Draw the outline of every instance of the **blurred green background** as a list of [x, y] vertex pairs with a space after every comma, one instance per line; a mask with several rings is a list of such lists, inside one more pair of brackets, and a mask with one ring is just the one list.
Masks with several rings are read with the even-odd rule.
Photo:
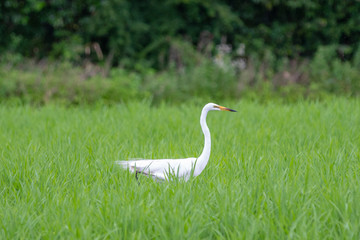
[[178, 102], [197, 99], [210, 99], [214, 101], [245, 98], [263, 101], [278, 99], [287, 102], [302, 99], [321, 99], [336, 95], [356, 97], [360, 92], [360, 0], [340, 1], [300, 0], [287, 1], [273, 0], [227, 1], [176, 0], [152, 1], [108, 0], [73, 1], [66, 0], [2, 0], [0, 6], [0, 102], [13, 101], [38, 105], [57, 102], [68, 105], [101, 102], [107, 104], [148, 98], [152, 103], [167, 102]]

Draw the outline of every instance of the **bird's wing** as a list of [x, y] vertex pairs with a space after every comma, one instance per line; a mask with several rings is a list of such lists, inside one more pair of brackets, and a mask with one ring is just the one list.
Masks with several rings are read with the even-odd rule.
[[169, 174], [179, 177], [189, 176], [194, 165], [196, 161], [196, 158], [187, 158], [185, 159], [170, 159], [142, 160], [120, 161], [116, 161], [116, 164], [118, 164], [122, 167], [131, 171], [134, 172], [142, 173], [146, 175], [150, 175], [160, 179], [166, 179]]

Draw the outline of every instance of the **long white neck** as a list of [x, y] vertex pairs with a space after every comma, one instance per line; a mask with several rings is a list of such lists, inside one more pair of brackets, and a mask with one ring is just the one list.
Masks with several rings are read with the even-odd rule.
[[197, 176], [203, 171], [207, 164], [210, 156], [211, 148], [211, 138], [209, 129], [207, 125], [206, 120], [207, 114], [209, 110], [205, 107], [204, 107], [201, 114], [200, 119], [200, 123], [204, 136], [205, 141], [203, 150], [200, 156], [198, 157], [194, 171], [194, 176]]

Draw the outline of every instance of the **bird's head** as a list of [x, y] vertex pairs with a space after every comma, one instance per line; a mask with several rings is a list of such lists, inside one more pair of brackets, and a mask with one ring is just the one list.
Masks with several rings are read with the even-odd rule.
[[237, 111], [223, 106], [220, 106], [220, 105], [213, 103], [209, 103], [204, 107], [207, 107], [210, 112], [210, 110], [225, 111], [235, 112]]

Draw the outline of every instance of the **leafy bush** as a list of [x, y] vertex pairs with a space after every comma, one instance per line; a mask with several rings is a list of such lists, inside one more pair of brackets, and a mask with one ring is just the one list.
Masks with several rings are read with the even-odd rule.
[[208, 61], [205, 61], [196, 67], [188, 68], [183, 71], [177, 71], [174, 69], [164, 72], [160, 74], [147, 77], [144, 87], [149, 92], [153, 94], [153, 100], [156, 101], [162, 100], [179, 101], [183, 101], [191, 97], [210, 97], [214, 99], [234, 98], [236, 93], [236, 76], [233, 72], [224, 70], [220, 68], [213, 63]]
[[24, 1], [4, 0], [0, 2], [0, 50], [18, 53], [24, 56], [40, 59], [47, 57], [59, 58], [76, 62], [89, 59], [101, 63], [111, 55], [111, 64], [133, 69], [137, 64], [146, 62], [150, 67], [162, 70], [168, 66], [163, 60], [172, 55], [168, 40], [177, 39], [185, 40], [205, 55], [214, 50], [211, 46], [221, 43], [224, 39], [235, 48], [244, 43], [251, 54], [262, 54], [266, 51], [270, 52], [277, 58], [312, 57], [319, 47], [325, 45], [341, 46], [341, 58], [349, 60], [353, 57], [360, 38], [358, 13], [360, 12], [360, 3], [356, 1], [322, 1], [318, 0], [296, 1], [253, 0], [249, 1], [198, 1], [194, 0], [164, 1], [94, 0], [84, 2], [79, 0], [68, 1], [60, 0], [45, 1], [31, 0]]
[[[122, 68], [115, 68], [107, 69], [107, 66], [96, 65], [89, 63], [82, 67], [76, 67], [69, 63], [23, 61], [12, 64], [2, 59], [0, 66], [0, 100], [6, 101], [7, 99], [16, 98], [26, 103], [43, 104], [50, 102], [62, 102], [66, 104], [74, 104], [93, 103], [99, 101], [109, 104], [137, 99], [150, 98], [155, 103], [163, 101], [178, 102], [190, 99], [207, 99], [211, 101], [219, 101], [224, 99], [249, 98], [264, 101], [271, 99], [279, 99], [283, 101], [296, 101], [303, 98], [320, 99], [330, 94], [353, 96], [358, 96], [360, 92], [360, 70], [357, 66], [356, 56], [352, 62], [338, 60], [336, 46], [320, 47], [313, 60], [288, 59], [288, 58], [277, 59], [270, 51], [262, 56], [253, 56], [247, 59], [233, 58], [231, 52], [221, 55], [217, 54], [211, 59], [203, 57], [194, 52], [192, 57], [180, 49], [188, 44], [176, 45], [180, 55], [171, 60], [168, 70], [159, 72], [151, 68], [137, 67], [137, 71], [129, 71]], [[189, 61], [182, 61], [186, 57]], [[244, 61], [244, 65], [238, 62]]]
[[134, 73], [128, 73], [120, 69], [113, 69], [107, 78], [98, 73], [90, 77], [87, 77], [87, 72], [78, 67], [74, 67], [69, 64], [63, 63], [52, 64], [46, 63], [41, 66], [30, 63], [22, 67], [10, 68], [0, 67], [0, 99], [5, 100], [9, 98], [20, 98], [24, 103], [45, 104], [51, 101], [61, 102], [68, 104], [93, 103], [101, 99], [106, 102], [110, 103], [130, 100], [136, 97], [142, 96], [139, 90], [141, 81], [141, 77]]
[[360, 88], [360, 83], [359, 68], [356, 67], [356, 60], [353, 65], [349, 62], [342, 62], [336, 57], [337, 53], [337, 47], [333, 45], [328, 46], [321, 46], [315, 55], [311, 65], [312, 84], [317, 84], [318, 86], [323, 88], [327, 91], [334, 93], [347, 93], [353, 95], [359, 94]]

